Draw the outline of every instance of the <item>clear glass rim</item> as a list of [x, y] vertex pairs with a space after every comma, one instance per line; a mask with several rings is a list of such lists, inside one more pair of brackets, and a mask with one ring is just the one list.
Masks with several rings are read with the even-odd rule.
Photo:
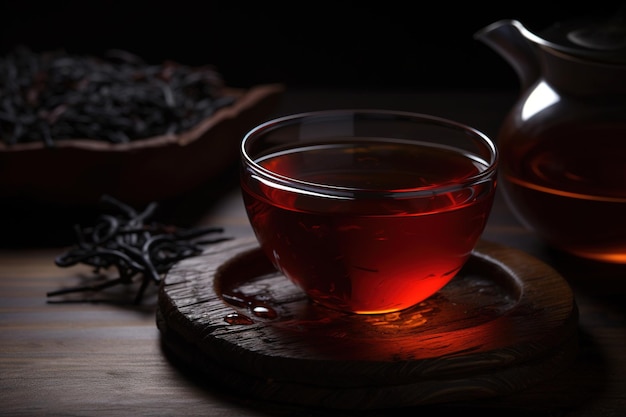
[[[327, 197], [353, 199], [357, 194], [361, 197], [413, 197], [423, 195], [429, 196], [464, 189], [470, 186], [494, 180], [499, 160], [499, 153], [494, 141], [482, 131], [462, 123], [449, 119], [429, 114], [406, 111], [371, 109], [335, 109], [304, 112], [278, 117], [267, 121], [253, 128], [244, 135], [240, 145], [241, 163], [257, 180], [268, 183], [272, 186], [299, 193]], [[293, 125], [304, 119], [346, 116], [353, 117], [358, 115], [369, 116], [388, 116], [425, 123], [461, 132], [481, 142], [490, 156], [489, 160], [484, 160], [487, 164], [486, 169], [473, 176], [467, 177], [464, 181], [459, 183], [435, 187], [419, 187], [403, 190], [386, 190], [335, 186], [327, 184], [307, 182], [299, 179], [275, 173], [258, 164], [248, 153], [248, 148], [251, 141], [259, 136], [288, 125]]]

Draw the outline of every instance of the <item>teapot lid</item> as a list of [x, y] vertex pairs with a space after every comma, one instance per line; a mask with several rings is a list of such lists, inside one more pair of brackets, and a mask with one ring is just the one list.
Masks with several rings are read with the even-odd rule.
[[608, 18], [594, 18], [576, 19], [556, 23], [540, 33], [540, 44], [579, 58], [618, 64], [626, 64], [626, 17], [623, 9], [619, 14]]

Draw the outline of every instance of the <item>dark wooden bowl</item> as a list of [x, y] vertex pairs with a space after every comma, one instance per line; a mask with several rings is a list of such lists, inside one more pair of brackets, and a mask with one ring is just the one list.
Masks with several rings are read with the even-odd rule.
[[216, 178], [237, 162], [240, 141], [248, 130], [270, 117], [285, 90], [283, 84], [267, 84], [245, 89], [226, 88], [225, 95], [234, 96], [235, 102], [220, 109], [190, 130], [177, 135], [171, 134], [117, 144], [101, 140], [87, 139], [58, 140], [52, 148], [41, 142], [10, 145], [0, 142], [0, 223], [4, 236], [0, 240], [33, 241], [33, 235], [45, 233], [50, 236], [58, 232], [49, 227], [58, 222], [66, 229], [67, 224], [81, 222], [81, 216], [94, 210], [99, 204], [102, 196], [106, 194], [139, 209], [152, 202], [172, 202]]
[[221, 172], [238, 157], [238, 145], [246, 131], [264, 120], [272, 111], [282, 90], [281, 85], [264, 85], [245, 90], [229, 89], [227, 95], [236, 96], [236, 100], [232, 105], [222, 108], [190, 130], [178, 135], [171, 134], [117, 144], [101, 140], [85, 139], [58, 140], [53, 148], [37, 142], [8, 145], [0, 142], [0, 195], [4, 198], [15, 198], [29, 200], [33, 202], [69, 205], [92, 205], [98, 202], [102, 194], [109, 194], [130, 204], [143, 205], [153, 201], [164, 200], [189, 191]]

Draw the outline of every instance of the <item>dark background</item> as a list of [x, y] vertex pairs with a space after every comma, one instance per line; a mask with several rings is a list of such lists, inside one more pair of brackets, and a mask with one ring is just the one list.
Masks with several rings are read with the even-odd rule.
[[158, 64], [168, 59], [188, 65], [215, 64], [227, 84], [234, 87], [245, 87], [262, 83], [281, 82], [292, 88], [339, 88], [423, 90], [468, 88], [501, 89], [517, 89], [517, 79], [511, 67], [490, 49], [473, 38], [474, 32], [500, 19], [511, 18], [519, 20], [531, 30], [541, 30], [555, 22], [583, 16], [612, 14], [618, 10], [621, 2], [562, 2], [525, 3], [508, 1], [494, 2], [409, 2], [384, 1], [327, 2], [297, 1], [276, 3], [260, 1], [255, 2], [174, 0], [168, 1], [93, 1], [37, 2], [26, 0], [0, 3], [0, 50], [4, 55], [17, 45], [24, 45], [36, 51], [64, 48], [68, 53], [101, 55], [109, 48], [123, 49], [141, 56], [149, 63]]

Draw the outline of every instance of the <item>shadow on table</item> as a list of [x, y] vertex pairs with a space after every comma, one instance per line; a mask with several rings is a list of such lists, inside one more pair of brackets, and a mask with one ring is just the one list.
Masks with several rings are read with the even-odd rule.
[[[4, 199], [0, 196], [0, 248], [33, 248], [69, 246], [76, 243], [75, 225], [83, 226], [92, 225], [103, 210], [100, 204], [78, 206], [66, 205], [53, 205], [31, 200]], [[234, 165], [220, 175], [188, 193], [163, 201], [158, 201], [158, 208], [150, 220], [181, 227], [191, 227], [227, 192], [238, 183], [237, 165]], [[132, 207], [140, 212], [145, 207]]]

